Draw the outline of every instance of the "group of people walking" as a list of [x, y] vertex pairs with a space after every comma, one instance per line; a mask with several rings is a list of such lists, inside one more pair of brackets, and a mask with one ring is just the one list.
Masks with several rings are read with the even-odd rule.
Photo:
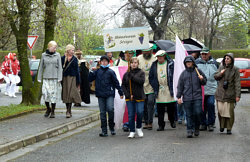
[[[234, 56], [230, 53], [225, 55], [220, 65], [213, 59], [208, 48], [204, 47], [201, 52], [201, 56], [195, 59], [192, 55], [187, 56], [183, 62], [185, 69], [181, 74], [179, 78], [176, 97], [177, 101], [174, 99], [173, 84], [174, 62], [167, 54], [164, 50], [158, 50], [154, 56], [152, 46], [148, 49], [142, 50], [142, 54], [137, 57], [133, 57], [133, 52], [129, 51], [125, 52], [124, 57], [117, 61], [114, 65], [128, 66], [128, 70], [124, 75], [120, 86], [115, 74], [109, 67], [110, 58], [106, 56], [101, 56], [101, 67], [90, 73], [90, 81], [96, 80], [96, 97], [97, 95], [101, 114], [101, 125], [102, 131], [99, 136], [104, 137], [108, 136], [106, 114], [108, 111], [109, 120], [109, 127], [112, 135], [115, 135], [113, 118], [114, 110], [114, 99], [115, 89], [118, 89], [119, 94], [122, 98], [124, 92], [128, 111], [129, 125], [129, 134], [128, 138], [133, 138], [137, 135], [143, 138], [143, 129], [153, 130], [153, 116], [155, 107], [157, 107], [158, 117], [158, 126], [157, 131], [163, 131], [165, 127], [165, 110], [167, 110], [171, 128], [176, 128], [176, 107], [184, 107], [187, 124], [187, 137], [199, 136], [201, 130], [206, 130], [213, 131], [215, 124], [215, 100], [217, 106], [220, 125], [220, 132], [224, 132], [225, 127], [227, 130], [227, 134], [231, 134], [234, 121], [234, 110], [236, 103], [240, 101], [241, 90], [239, 70], [234, 64]], [[142, 125], [143, 118], [145, 123], [144, 128]]]
[[[187, 125], [187, 137], [199, 136], [201, 130], [205, 130], [214, 131], [216, 114], [215, 111], [215, 100], [217, 107], [221, 133], [226, 127], [228, 135], [230, 134], [234, 123], [234, 110], [236, 103], [240, 101], [241, 91], [239, 69], [234, 66], [234, 56], [230, 53], [225, 55], [220, 65], [213, 59], [208, 48], [204, 47], [200, 53], [200, 57], [195, 59], [192, 55], [186, 56], [183, 63], [186, 68], [179, 77], [176, 96], [174, 96], [173, 78], [174, 74], [174, 60], [163, 50], [158, 50], [154, 55], [152, 43], [148, 49], [142, 50], [142, 54], [137, 57], [133, 51], [127, 51], [116, 61], [113, 60], [112, 53], [108, 53], [100, 58], [100, 67], [94, 68], [89, 72], [89, 66], [86, 60], [83, 59], [80, 51], [76, 52], [73, 45], [67, 45], [63, 56], [56, 52], [57, 44], [55, 41], [50, 41], [47, 49], [42, 55], [38, 72], [37, 80], [42, 83], [42, 93], [47, 109], [44, 115], [46, 117], [55, 118], [55, 114], [56, 102], [61, 99], [66, 106], [66, 118], [72, 117], [72, 103], [80, 104], [84, 95], [80, 91], [80, 85], [89, 89], [89, 82], [95, 81], [95, 92], [99, 104], [101, 124], [101, 132], [99, 136], [104, 137], [108, 137], [108, 126], [112, 136], [115, 135], [114, 110], [115, 89], [117, 89], [121, 100], [125, 95], [128, 117], [129, 133], [128, 138], [133, 138], [136, 136], [143, 137], [143, 129], [153, 130], [153, 118], [156, 106], [158, 115], [158, 126], [157, 131], [164, 131], [166, 126], [165, 117], [165, 110], [167, 110], [168, 118], [171, 128], [176, 128], [176, 121], [181, 119], [183, 115], [176, 115], [180, 110], [184, 112]], [[128, 66], [128, 70], [124, 75], [120, 84], [115, 73], [109, 66]], [[81, 75], [88, 78], [88, 81], [81, 79], [79, 67], [84, 66], [86, 73], [82, 73]], [[13, 54], [11, 64], [17, 59]], [[16, 71], [12, 68], [13, 75], [16, 75]], [[86, 102], [90, 102], [89, 98], [86, 98]], [[203, 93], [203, 85], [204, 87], [204, 96]], [[143, 119], [145, 123], [143, 127], [143, 125]]]
[[20, 76], [19, 78], [18, 73], [20, 69], [20, 64], [15, 53], [9, 53], [9, 54], [5, 56], [5, 59], [2, 64], [1, 69], [1, 74], [4, 79], [6, 84], [5, 95], [9, 96], [10, 97], [14, 97], [15, 99], [16, 95], [15, 94], [17, 90], [17, 86], [16, 86], [20, 81]]

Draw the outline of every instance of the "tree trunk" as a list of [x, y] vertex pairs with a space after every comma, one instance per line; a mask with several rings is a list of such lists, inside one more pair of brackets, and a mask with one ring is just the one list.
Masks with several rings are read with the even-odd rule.
[[44, 2], [46, 6], [45, 13], [45, 37], [43, 51], [46, 51], [48, 43], [50, 42], [48, 41], [54, 40], [54, 32], [57, 18], [56, 20], [56, 10], [58, 3], [59, 0], [45, 0], [45, 2]]
[[158, 29], [152, 30], [154, 31], [154, 35], [153, 40], [157, 40], [164, 39], [165, 32], [166, 31], [160, 28], [156, 28]]

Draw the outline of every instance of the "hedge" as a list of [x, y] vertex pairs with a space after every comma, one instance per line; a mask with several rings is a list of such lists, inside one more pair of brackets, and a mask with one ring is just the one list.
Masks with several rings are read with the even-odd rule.
[[[234, 56], [240, 58], [250, 58], [250, 49], [237, 49], [235, 50], [212, 50], [210, 51], [212, 56], [216, 59], [218, 58], [222, 58], [226, 53], [234, 53]], [[100, 55], [100, 56], [105, 54], [105, 51], [103, 50], [93, 50], [90, 52], [94, 55]], [[42, 51], [40, 50], [35, 50], [37, 51], [32, 51], [32, 54], [36, 56], [37, 59], [41, 58]], [[0, 61], [1, 63], [4, 59], [4, 56], [8, 54], [10, 52], [8, 51], [0, 51]], [[115, 58], [118, 58], [119, 54], [119, 52], [114, 52], [113, 54]], [[63, 50], [62, 50], [58, 50], [59, 54], [60, 52], [62, 56], [64, 52]], [[16, 53], [18, 51], [11, 51], [12, 53]], [[28, 56], [30, 53], [30, 51], [28, 51]]]

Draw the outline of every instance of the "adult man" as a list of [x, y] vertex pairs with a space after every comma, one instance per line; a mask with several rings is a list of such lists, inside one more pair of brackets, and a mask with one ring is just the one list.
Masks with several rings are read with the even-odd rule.
[[165, 126], [164, 115], [165, 117], [165, 109], [167, 106], [168, 117], [171, 127], [174, 128], [176, 127], [175, 120], [175, 110], [176, 102], [173, 97], [173, 81], [174, 65], [174, 61], [170, 58], [166, 56], [166, 52], [163, 50], [159, 50], [156, 54], [157, 60], [153, 62], [149, 74], [149, 82], [152, 87], [153, 87], [157, 105], [158, 115], [158, 123], [159, 127], [156, 131], [163, 131]]
[[196, 63], [199, 69], [201, 69], [205, 75], [207, 79], [207, 82], [205, 86], [204, 106], [204, 110], [202, 113], [201, 122], [201, 126], [200, 130], [203, 131], [208, 129], [209, 131], [213, 131], [213, 127], [215, 123], [215, 101], [214, 97], [217, 87], [217, 82], [214, 78], [214, 75], [217, 71], [218, 67], [218, 65], [215, 59], [214, 60], [210, 54], [209, 48], [205, 47], [204, 47], [201, 52], [201, 57], [196, 60]]
[[149, 83], [149, 72], [152, 64], [156, 59], [154, 55], [152, 54], [153, 50], [152, 48], [153, 46], [154, 45], [150, 43], [150, 47], [147, 49], [142, 50], [142, 55], [140, 55], [138, 56], [139, 64], [139, 68], [143, 70], [145, 74], [144, 93], [145, 91], [146, 97], [144, 107], [144, 115], [145, 125], [143, 128], [145, 129], [152, 130], [153, 117], [154, 111], [155, 99], [154, 95], [154, 91], [152, 87]]

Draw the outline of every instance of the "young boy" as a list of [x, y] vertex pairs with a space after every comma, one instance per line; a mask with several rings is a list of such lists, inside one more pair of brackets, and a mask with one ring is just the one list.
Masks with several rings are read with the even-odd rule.
[[193, 56], [189, 55], [184, 60], [184, 64], [186, 68], [181, 74], [179, 78], [177, 89], [177, 93], [176, 97], [178, 98], [178, 104], [182, 104], [182, 100], [181, 97], [183, 97], [183, 101], [184, 107], [186, 113], [187, 127], [187, 137], [189, 138], [193, 138], [193, 132], [195, 136], [199, 136], [199, 131], [201, 114], [202, 110], [202, 90], [201, 85], [205, 85], [207, 80], [205, 75], [201, 70], [197, 69]]
[[114, 120], [114, 106], [115, 88], [117, 89], [121, 99], [123, 99], [123, 92], [120, 85], [119, 86], [119, 82], [117, 79], [115, 72], [109, 68], [110, 64], [109, 63], [110, 59], [106, 56], [102, 56], [100, 60], [101, 60], [101, 67], [93, 72], [90, 72], [89, 77], [89, 82], [91, 82], [95, 80], [95, 85], [96, 97], [98, 98], [98, 102], [100, 111], [101, 125], [102, 133], [99, 134], [100, 137], [106, 137], [108, 136], [107, 129], [107, 119], [106, 114], [108, 111], [108, 120], [109, 128], [111, 132], [112, 136], [116, 134], [114, 128], [115, 125]]

